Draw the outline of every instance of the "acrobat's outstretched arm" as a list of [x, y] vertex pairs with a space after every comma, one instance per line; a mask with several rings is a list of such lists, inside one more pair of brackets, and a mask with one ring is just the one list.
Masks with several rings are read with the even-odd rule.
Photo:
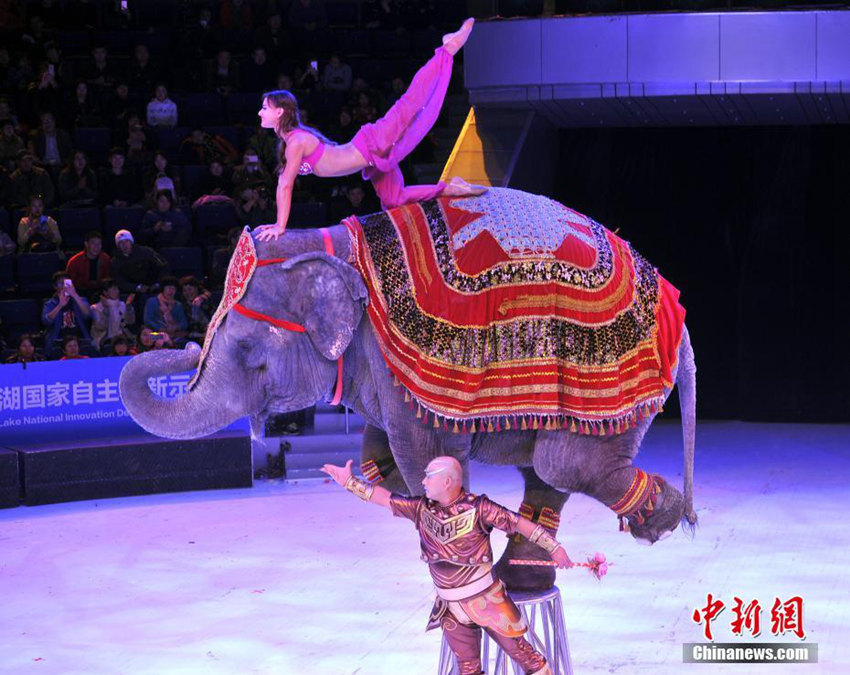
[[354, 477], [351, 471], [352, 460], [348, 460], [344, 467], [329, 464], [325, 464], [320, 470], [329, 475], [337, 483], [363, 500], [383, 507], [390, 508], [390, 499], [391, 493], [383, 487], [371, 484], [361, 479]]

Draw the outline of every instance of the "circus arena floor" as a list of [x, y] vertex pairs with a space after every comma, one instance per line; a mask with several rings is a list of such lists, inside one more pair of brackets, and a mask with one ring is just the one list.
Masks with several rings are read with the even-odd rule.
[[[361, 502], [334, 485], [317, 480], [297, 483], [258, 480], [253, 489], [171, 494], [0, 510], [0, 674], [128, 673], [426, 675], [436, 673], [440, 632], [423, 632], [433, 593], [411, 524]], [[642, 547], [617, 529], [616, 517], [600, 504], [579, 494], [566, 503], [560, 537], [574, 559], [602, 550], [614, 564], [601, 583], [582, 570], [559, 571], [574, 673], [748, 673], [753, 665], [682, 665], [683, 643], [703, 641], [703, 627], [692, 620], [693, 611], [704, 606], [709, 592], [728, 606], [712, 624], [716, 642], [749, 642], [731, 634], [733, 597], [759, 600], [763, 610], [760, 641], [801, 643], [795, 635], [771, 636], [770, 610], [775, 598], [803, 597], [805, 644], [819, 644], [819, 664], [762, 666], [764, 673], [850, 673], [850, 651], [845, 633], [850, 622], [847, 508], [850, 503], [850, 428], [843, 426], [786, 425], [704, 422], [698, 426], [695, 495], [700, 524], [693, 541], [681, 531], [652, 547]], [[681, 486], [681, 433], [677, 422], [657, 423], [644, 444], [639, 464]], [[521, 481], [515, 469], [472, 465], [472, 488], [516, 509], [521, 499]], [[506, 538], [496, 533], [493, 546], [500, 553]]]

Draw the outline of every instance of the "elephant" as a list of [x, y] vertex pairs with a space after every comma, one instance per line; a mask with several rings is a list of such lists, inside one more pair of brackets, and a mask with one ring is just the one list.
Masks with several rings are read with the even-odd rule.
[[[421, 481], [427, 462], [440, 455], [452, 455], [462, 463], [467, 486], [469, 461], [516, 466], [524, 479], [523, 505], [529, 513], [548, 514], [547, 527], [556, 532], [560, 512], [570, 493], [582, 492], [610, 507], [623, 498], [639, 473], [633, 464], [642, 441], [657, 412], [656, 408], [621, 433], [601, 435], [575, 433], [567, 428], [504, 429], [496, 433], [455, 433], [443, 426], [419, 423], [387, 365], [366, 310], [369, 295], [362, 276], [351, 263], [353, 245], [347, 226], [335, 225], [324, 229], [289, 230], [278, 240], [263, 242], [252, 239], [258, 258], [277, 262], [256, 268], [245, 288], [240, 304], [251, 311], [229, 311], [207, 344], [203, 366], [192, 389], [178, 399], [160, 399], [150, 389], [147, 379], [195, 369], [202, 357], [196, 344], [181, 350], [150, 351], [134, 357], [122, 369], [119, 391], [130, 415], [148, 432], [168, 438], [194, 438], [210, 434], [247, 415], [251, 418], [252, 433], [257, 434], [269, 414], [304, 409], [330, 397], [341, 378], [341, 402], [365, 418], [361, 461], [373, 460], [382, 470], [386, 488], [399, 492], [422, 495]], [[681, 523], [692, 530], [696, 524], [692, 483], [694, 450], [696, 366], [687, 327], [683, 325], [672, 380], [679, 392], [684, 438], [684, 494], [661, 477], [656, 477], [651, 501], [621, 517], [621, 524], [641, 543], [652, 544], [667, 537]], [[554, 584], [554, 569], [543, 566], [508, 566], [507, 559], [544, 559], [544, 552], [520, 537], [511, 538], [496, 570], [511, 590], [542, 590]], [[667, 399], [673, 389], [665, 387], [663, 395]]]

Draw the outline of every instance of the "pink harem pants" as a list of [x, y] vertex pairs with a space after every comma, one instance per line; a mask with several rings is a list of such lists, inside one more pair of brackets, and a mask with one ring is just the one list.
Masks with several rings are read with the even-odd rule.
[[451, 75], [453, 56], [443, 47], [439, 47], [432, 58], [416, 73], [407, 90], [382, 118], [374, 123], [363, 125], [351, 141], [370, 165], [362, 171], [363, 178], [371, 181], [384, 209], [433, 198], [439, 195], [445, 187], [445, 183], [441, 181], [436, 185], [405, 186], [399, 163], [420, 143], [436, 121], [443, 103]]

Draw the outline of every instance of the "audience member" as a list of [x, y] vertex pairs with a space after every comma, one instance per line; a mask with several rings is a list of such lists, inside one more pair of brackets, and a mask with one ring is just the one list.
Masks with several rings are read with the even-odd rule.
[[148, 47], [144, 44], [137, 44], [134, 49], [134, 53], [133, 60], [127, 72], [127, 83], [134, 93], [139, 96], [143, 96], [154, 90], [157, 84], [160, 80], [160, 74], [155, 64], [151, 61]]
[[172, 339], [186, 337], [188, 329], [188, 321], [182, 305], [176, 298], [178, 283], [177, 279], [171, 275], [162, 278], [160, 282], [161, 290], [156, 296], [151, 297], [146, 301], [144, 311], [144, 325], [154, 331], [167, 333]]
[[353, 116], [351, 110], [347, 106], [343, 106], [338, 113], [336, 120], [330, 125], [329, 132], [329, 138], [340, 143], [347, 143], [353, 138], [359, 127], [354, 124]]
[[144, 126], [138, 114], [130, 114], [127, 119], [127, 134], [123, 142], [126, 146], [127, 150], [127, 159], [138, 168], [151, 161], [153, 156], [147, 144], [147, 137]]
[[345, 218], [352, 215], [367, 215], [375, 212], [379, 210], [378, 205], [371, 199], [367, 198], [367, 192], [362, 182], [357, 181], [349, 184], [341, 197], [334, 199], [331, 205], [329, 216], [331, 222], [340, 222]]
[[157, 151], [153, 157], [153, 162], [145, 177], [145, 183], [147, 186], [147, 194], [146, 198], [148, 203], [151, 207], [155, 206], [157, 193], [164, 190], [170, 191], [172, 194], [173, 201], [177, 201], [180, 184], [179, 176], [177, 171], [174, 167], [170, 166], [169, 161], [165, 153], [161, 151]]
[[28, 206], [31, 196], [40, 195], [45, 206], [52, 205], [54, 198], [54, 186], [46, 170], [34, 165], [35, 158], [29, 150], [21, 150], [17, 156], [17, 169], [10, 175], [10, 184], [8, 189], [7, 200], [12, 209]]
[[156, 195], [156, 207], [146, 213], [142, 221], [140, 231], [140, 239], [147, 244], [152, 245], [157, 249], [167, 246], [185, 246], [191, 236], [191, 224], [183, 213], [173, 208], [173, 194], [167, 190], [160, 190]]
[[303, 91], [311, 91], [318, 88], [320, 84], [320, 78], [318, 68], [318, 62], [315, 60], [310, 60], [303, 66], [299, 65], [295, 67], [294, 79], [296, 88]]
[[93, 90], [99, 94], [105, 90], [111, 90], [115, 86], [118, 73], [108, 59], [108, 53], [106, 47], [102, 45], [96, 45], [91, 52], [92, 59], [88, 63], [84, 71], [84, 79]]
[[168, 91], [165, 85], [161, 83], [156, 86], [154, 92], [154, 96], [147, 105], [146, 114], [147, 124], [152, 127], [157, 126], [163, 126], [172, 127], [177, 125], [178, 117], [178, 109], [176, 103], [168, 97]]
[[325, 8], [321, 0], [293, 0], [289, 12], [289, 26], [295, 29], [311, 31], [323, 28], [328, 24]]
[[27, 333], [23, 333], [18, 340], [18, 347], [15, 353], [7, 358], [5, 361], [6, 364], [17, 363], [28, 363], [44, 361], [44, 357], [36, 351], [33, 337]]
[[117, 83], [113, 91], [104, 96], [104, 107], [105, 119], [109, 121], [113, 129], [113, 134], [119, 131], [124, 132], [127, 128], [127, 120], [131, 114], [135, 113], [139, 106], [140, 98], [131, 92], [127, 83], [122, 80]]
[[140, 332], [139, 336], [138, 351], [140, 352], [164, 349], [173, 349], [175, 346], [171, 338], [167, 333], [160, 331], [155, 331], [145, 325]]
[[41, 164], [49, 168], [53, 168], [58, 172], [60, 166], [64, 165], [71, 161], [74, 148], [70, 134], [63, 129], [57, 128], [55, 116], [49, 111], [40, 116], [40, 129], [30, 134], [29, 148], [38, 158]]
[[246, 151], [253, 151], [258, 157], [262, 165], [267, 171], [272, 172], [276, 169], [278, 162], [278, 141], [276, 136], [272, 130], [263, 128], [258, 125], [254, 132], [249, 138], [246, 144]]
[[13, 254], [16, 250], [17, 246], [8, 233], [3, 230], [0, 230], [0, 257]]
[[240, 192], [236, 212], [238, 221], [243, 225], [248, 225], [252, 228], [261, 225], [275, 222], [276, 216], [276, 209], [270, 198], [268, 189], [264, 186], [257, 189], [246, 187]]
[[100, 189], [100, 202], [103, 206], [112, 207], [124, 207], [142, 202], [143, 194], [139, 178], [125, 168], [126, 157], [122, 148], [115, 147], [110, 150], [109, 157], [109, 167], [102, 170], [99, 181]]
[[66, 336], [71, 335], [90, 340], [88, 325], [91, 315], [89, 303], [79, 296], [69, 276], [64, 272], [56, 272], [53, 276], [55, 291], [54, 295], [45, 302], [42, 311], [42, 323], [46, 327], [45, 336], [45, 355], [49, 358], [55, 358], [60, 351], [62, 341]]
[[356, 105], [353, 111], [354, 121], [359, 125], [376, 122], [378, 116], [377, 108], [372, 102], [369, 94], [365, 92], [358, 93]]
[[350, 89], [352, 80], [352, 71], [350, 66], [346, 63], [342, 62], [338, 54], [332, 54], [329, 61], [322, 74], [322, 82], [325, 90], [346, 92]]
[[158, 280], [168, 267], [165, 260], [151, 248], [144, 246], [135, 246], [133, 234], [123, 228], [115, 234], [116, 250], [112, 259], [112, 265], [113, 273], [121, 291], [125, 293], [139, 292], [143, 293], [154, 292], [159, 289]]
[[62, 341], [62, 355], [59, 360], [63, 361], [68, 360], [87, 359], [90, 357], [80, 353], [80, 346], [78, 337], [74, 335], [66, 335]]
[[131, 344], [130, 340], [122, 335], [118, 335], [111, 341], [111, 356], [129, 356], [136, 355], [138, 352]]
[[40, 66], [37, 80], [28, 83], [25, 94], [21, 102], [21, 106], [25, 112], [24, 116], [29, 124], [33, 124], [42, 114], [49, 113], [55, 115], [59, 112], [61, 105], [59, 84], [54, 73], [55, 69], [53, 65], [43, 62]]
[[209, 134], [199, 127], [194, 127], [188, 136], [181, 143], [178, 154], [179, 160], [185, 164], [208, 164], [214, 160], [230, 164], [238, 158], [238, 152], [231, 142], [222, 136]]
[[241, 229], [238, 227], [233, 227], [227, 234], [228, 245], [214, 250], [210, 278], [211, 282], [215, 288], [220, 288], [224, 282], [229, 264], [232, 257], [241, 234]]
[[97, 179], [95, 173], [88, 165], [88, 160], [86, 155], [82, 150], [78, 150], [74, 153], [72, 163], [60, 172], [58, 181], [59, 203], [64, 208], [85, 207], [94, 205], [97, 200], [98, 192]]
[[[279, 58], [284, 49], [286, 42], [282, 28], [282, 18], [280, 12], [276, 10], [270, 13], [266, 19], [266, 24], [255, 31], [254, 38], [254, 43], [261, 46], [265, 49], [267, 55]], [[266, 90], [264, 85], [260, 90]]]
[[192, 195], [196, 199], [203, 195], [207, 195], [228, 197], [232, 194], [233, 188], [233, 184], [230, 178], [229, 172], [222, 162], [215, 160], [209, 163], [207, 174], [204, 177], [201, 187], [201, 195]]
[[23, 140], [16, 132], [14, 123], [11, 118], [0, 118], [0, 163], [9, 171], [13, 170], [17, 153], [24, 149], [24, 144]]
[[111, 269], [112, 263], [111, 259], [102, 249], [102, 236], [99, 231], [93, 230], [86, 234], [83, 250], [77, 253], [68, 260], [65, 271], [71, 279], [75, 288], [83, 292], [90, 293], [100, 288], [103, 281], [111, 276]]
[[225, 30], [229, 31], [233, 30], [238, 31], [252, 31], [254, 27], [252, 11], [250, 2], [243, 0], [223, 0], [221, 4], [219, 19], [220, 26]]
[[40, 195], [35, 194], [30, 197], [26, 214], [19, 220], [17, 235], [19, 253], [38, 253], [54, 251], [60, 247], [62, 239], [56, 220], [44, 213], [45, 204]]
[[233, 172], [232, 180], [235, 186], [236, 194], [241, 195], [242, 191], [248, 188], [256, 189], [262, 187], [271, 188], [273, 183], [273, 178], [260, 163], [258, 155], [254, 152], [247, 150], [243, 156], [243, 163], [235, 168]]
[[130, 328], [136, 321], [133, 303], [135, 296], [132, 292], [122, 301], [120, 297], [120, 290], [116, 281], [108, 278], [102, 281], [99, 301], [91, 306], [92, 318], [92, 325], [91, 332], [93, 346], [101, 351], [106, 342], [113, 342], [118, 337], [128, 338], [134, 336]]
[[183, 276], [179, 282], [180, 286], [181, 304], [188, 321], [187, 338], [195, 340], [203, 341], [212, 313], [210, 303], [211, 293], [203, 287], [197, 278], [193, 276]]
[[98, 127], [102, 125], [102, 120], [97, 103], [90, 97], [87, 83], [81, 80], [77, 83], [72, 99], [66, 104], [65, 113], [65, 118], [73, 128]]
[[227, 96], [235, 89], [239, 89], [239, 80], [237, 68], [233, 62], [231, 52], [225, 49], [220, 49], [208, 72], [207, 85], [207, 89], [211, 91], [215, 91], [223, 96]]
[[240, 71], [241, 87], [244, 91], [255, 92], [261, 92], [266, 90], [272, 82], [276, 74], [274, 66], [267, 59], [267, 54], [265, 48], [261, 46], [255, 46], [252, 51], [250, 59], [244, 63]]

